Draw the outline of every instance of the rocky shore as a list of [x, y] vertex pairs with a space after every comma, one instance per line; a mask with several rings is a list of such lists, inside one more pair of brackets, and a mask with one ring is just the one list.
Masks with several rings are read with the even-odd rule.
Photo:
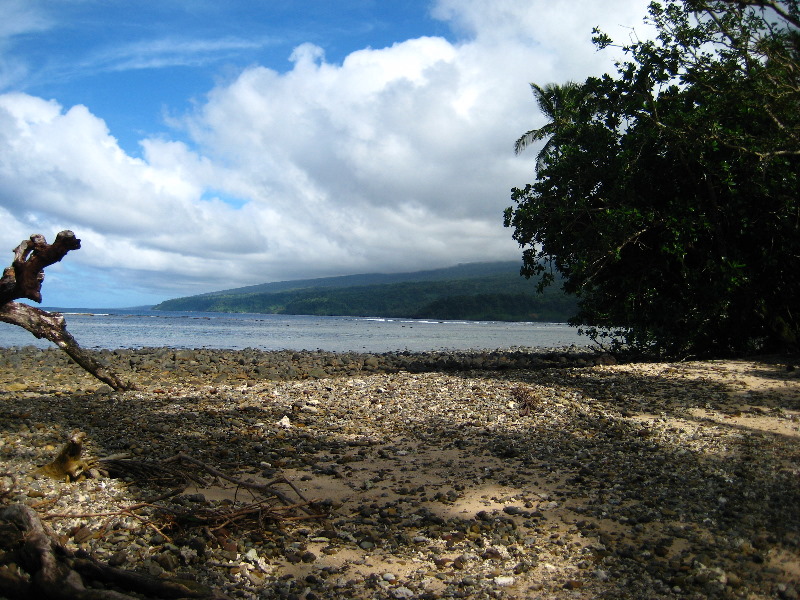
[[[119, 394], [85, 374], [59, 351], [24, 348], [0, 350], [0, 460], [2, 504], [23, 503], [34, 508], [67, 548], [82, 549], [108, 564], [158, 577], [175, 577], [208, 585], [224, 597], [267, 599], [611, 598], [694, 599], [708, 598], [795, 599], [800, 591], [800, 376], [789, 358], [649, 364], [615, 364], [614, 358], [578, 349], [369, 354], [154, 349], [102, 351], [96, 355], [137, 387]], [[217, 477], [188, 485], [178, 494], [141, 506], [169, 489], [166, 483], [132, 472], [71, 482], [55, 481], [37, 473], [75, 429], [87, 433], [87, 454], [97, 458], [123, 454], [135, 462], [160, 464], [180, 453], [244, 483], [281, 486], [313, 511], [269, 505], [252, 490]], [[0, 573], [17, 569], [9, 553], [0, 551]], [[256, 504], [262, 512], [253, 518], [233, 518]]]
[[[534, 348], [488, 351], [441, 351], [425, 353], [402, 352], [372, 353], [342, 353], [319, 351], [265, 351], [254, 349], [235, 351], [208, 349], [189, 350], [162, 348], [99, 350], [95, 352], [101, 363], [123, 374], [129, 373], [132, 379], [145, 385], [174, 381], [199, 384], [206, 383], [279, 381], [349, 376], [407, 371], [412, 373], [431, 372], [462, 372], [472, 370], [538, 369], [569, 366], [582, 367], [616, 362], [612, 356], [578, 347], [548, 349]], [[42, 369], [52, 368], [56, 381], [62, 379], [67, 386], [82, 374], [64, 353], [55, 348], [43, 349], [28, 346], [0, 351], [0, 368], [13, 370], [18, 366], [32, 362]], [[24, 373], [20, 372], [20, 379], [24, 381]], [[89, 377], [87, 385], [94, 385]]]

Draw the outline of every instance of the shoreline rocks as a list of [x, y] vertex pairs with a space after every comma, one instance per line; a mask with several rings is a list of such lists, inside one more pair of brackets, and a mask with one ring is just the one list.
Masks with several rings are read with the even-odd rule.
[[[364, 353], [352, 352], [342, 353], [323, 351], [266, 351], [254, 349], [237, 350], [149, 348], [90, 351], [105, 365], [114, 369], [124, 378], [127, 372], [134, 378], [148, 380], [152, 383], [168, 380], [211, 380], [217, 383], [243, 381], [280, 381], [394, 373], [405, 371], [413, 373], [437, 372], [498, 371], [521, 369], [538, 369], [580, 367], [617, 364], [612, 355], [578, 347], [566, 348], [524, 348], [504, 350], [455, 351]], [[41, 367], [49, 366], [57, 373], [68, 371], [72, 373], [77, 367], [59, 348], [24, 347], [0, 348], [0, 368], [12, 369], [28, 360]]]

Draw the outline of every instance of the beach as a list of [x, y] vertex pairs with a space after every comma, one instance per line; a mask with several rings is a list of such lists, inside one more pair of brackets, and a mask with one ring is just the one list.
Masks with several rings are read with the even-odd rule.
[[[32, 506], [68, 549], [82, 550], [117, 568], [200, 583], [228, 598], [421, 598], [653, 598], [798, 598], [800, 581], [800, 371], [788, 357], [668, 363], [618, 363], [612, 356], [575, 349], [380, 354], [151, 349], [100, 351], [96, 355], [136, 389], [119, 393], [88, 376], [59, 351], [25, 348], [0, 350], [0, 453], [3, 475], [2, 503]], [[37, 472], [76, 430], [86, 433], [85, 455], [97, 459], [124, 455], [123, 460], [161, 465], [180, 454], [231, 478], [212, 477], [208, 471], [164, 498], [173, 485], [131, 470], [115, 478], [98, 471], [82, 481], [56, 481]], [[260, 494], [266, 487], [284, 490], [294, 508]]]

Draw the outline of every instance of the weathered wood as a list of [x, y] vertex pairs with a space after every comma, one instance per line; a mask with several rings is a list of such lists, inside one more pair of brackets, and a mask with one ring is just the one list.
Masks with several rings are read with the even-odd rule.
[[44, 280], [43, 270], [47, 267], [62, 260], [70, 250], [80, 249], [80, 241], [72, 231], [65, 230], [58, 233], [53, 244], [47, 244], [46, 240], [42, 234], [31, 235], [29, 239], [22, 242], [14, 249], [15, 258], [10, 267], [6, 268], [0, 281], [0, 304], [23, 298], [29, 299], [38, 303], [42, 302], [41, 287]]
[[14, 302], [9, 302], [0, 307], [0, 321], [20, 326], [33, 334], [37, 338], [44, 338], [54, 343], [71, 357], [80, 366], [99, 380], [107, 384], [115, 390], [131, 389], [131, 385], [124, 382], [112, 371], [105, 367], [79, 345], [75, 339], [67, 330], [63, 315], [59, 313], [51, 313], [25, 304]]
[[222, 595], [207, 587], [194, 582], [168, 578], [157, 578], [109, 566], [85, 555], [79, 555], [58, 544], [52, 531], [44, 524], [33, 509], [23, 504], [14, 504], [0, 510], [0, 530], [5, 534], [0, 542], [0, 549], [13, 555], [14, 559], [27, 575], [4, 570], [0, 579], [0, 594], [12, 598], [36, 600], [133, 600], [139, 597], [107, 589], [86, 588], [85, 581], [101, 582], [157, 598], [168, 598], [225, 599]]
[[13, 300], [25, 298], [37, 302], [42, 302], [41, 288], [44, 278], [43, 269], [59, 261], [71, 250], [80, 249], [80, 242], [72, 231], [66, 230], [58, 234], [53, 244], [48, 244], [42, 235], [36, 234], [20, 243], [14, 251], [15, 256], [11, 266], [5, 269], [0, 280], [0, 321], [20, 326], [32, 333], [35, 337], [47, 339], [63, 350], [78, 364], [93, 376], [117, 390], [129, 389], [130, 385], [125, 383], [114, 373], [102, 365], [89, 353], [84, 350], [67, 330], [64, 318], [60, 313], [51, 313]]

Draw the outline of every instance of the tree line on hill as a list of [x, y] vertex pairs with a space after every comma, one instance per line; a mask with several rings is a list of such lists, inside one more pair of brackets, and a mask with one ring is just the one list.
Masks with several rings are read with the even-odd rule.
[[559, 290], [553, 289], [544, 294], [537, 294], [534, 285], [520, 276], [515, 265], [515, 270], [488, 276], [464, 279], [429, 281], [405, 281], [396, 283], [342, 287], [323, 286], [273, 292], [244, 293], [236, 290], [170, 300], [153, 307], [160, 310], [292, 314], [327, 316], [368, 316], [462, 320], [531, 321], [565, 322], [575, 313], [576, 301]]

